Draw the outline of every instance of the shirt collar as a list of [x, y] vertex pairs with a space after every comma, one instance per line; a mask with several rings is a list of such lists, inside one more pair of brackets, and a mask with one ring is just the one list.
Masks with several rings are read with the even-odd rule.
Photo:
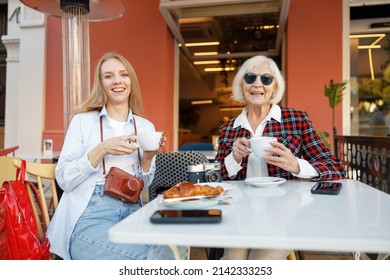
[[[106, 106], [104, 105], [101, 110], [99, 116], [99, 117], [103, 116], [107, 116], [107, 113]], [[127, 122], [133, 121], [133, 116], [132, 111], [130, 108], [129, 113], [127, 118]]]
[[[273, 104], [268, 114], [265, 119], [267, 121], [273, 119], [274, 119], [280, 123], [281, 121], [281, 109], [279, 105]], [[247, 114], [248, 110], [248, 107], [246, 106], [241, 113], [235, 120], [233, 126], [233, 128], [236, 128], [240, 126], [244, 128], [246, 124], [248, 124]]]

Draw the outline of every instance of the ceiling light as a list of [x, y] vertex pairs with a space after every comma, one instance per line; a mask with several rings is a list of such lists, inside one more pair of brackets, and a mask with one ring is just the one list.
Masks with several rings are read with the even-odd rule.
[[[180, 18], [179, 20], [179, 24], [189, 24], [198, 23], [211, 22], [215, 19], [212, 17], [192, 17], [190, 18]], [[160, 5], [163, 5], [165, 3], [160, 3]], [[170, 4], [169, 2], [168, 4]]]
[[194, 61], [193, 64], [196, 65], [200, 65], [215, 64], [220, 64], [220, 61], [218, 60], [209, 60], [207, 61]]
[[206, 42], [190, 43], [186, 43], [185, 46], [188, 47], [206, 46], [215, 46], [220, 45], [220, 42], [216, 41], [212, 42]]
[[205, 56], [218, 55], [218, 52], [196, 52], [195, 51], [194, 56]]
[[352, 35], [348, 36], [352, 39], [357, 38], [370, 38], [379, 37], [383, 37], [386, 35], [384, 34], [355, 34], [357, 35]]
[[197, 101], [191, 101], [191, 104], [194, 105], [199, 105], [208, 104], [212, 104], [213, 102], [213, 100], [199, 100]]
[[358, 49], [368, 49], [377, 48], [381, 48], [381, 45], [360, 45], [359, 44]]
[[246, 107], [244, 106], [228, 106], [226, 107], [219, 107], [219, 110], [222, 111], [241, 111]]
[[214, 72], [229, 71], [234, 71], [235, 69], [235, 67], [218, 67], [216, 68], [205, 68], [204, 71], [207, 72]]
[[368, 51], [369, 64], [371, 76], [371, 79], [374, 80], [375, 78], [374, 68], [373, 63], [372, 53], [372, 49], [377, 48], [381, 48], [381, 46], [376, 44], [380, 41], [385, 37], [385, 34], [381, 33], [383, 34], [362, 34], [350, 35], [351, 40], [352, 39], [371, 38], [377, 38], [369, 45], [360, 45], [359, 44], [358, 49], [367, 49]]
[[264, 25], [260, 26], [253, 25], [249, 26], [246, 26], [242, 29], [247, 30], [267, 30], [272, 29], [279, 28], [279, 25]]

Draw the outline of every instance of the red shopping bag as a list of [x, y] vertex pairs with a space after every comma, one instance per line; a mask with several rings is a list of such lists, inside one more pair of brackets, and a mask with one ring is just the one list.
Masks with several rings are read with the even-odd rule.
[[21, 169], [16, 172], [16, 181], [5, 181], [0, 190], [0, 259], [17, 260], [35, 260], [50, 259], [50, 244], [48, 239], [45, 235], [43, 242], [40, 241], [37, 223], [25, 183], [30, 185], [33, 193], [42, 213], [42, 209], [39, 196], [33, 184], [25, 179], [26, 162], [23, 159]]

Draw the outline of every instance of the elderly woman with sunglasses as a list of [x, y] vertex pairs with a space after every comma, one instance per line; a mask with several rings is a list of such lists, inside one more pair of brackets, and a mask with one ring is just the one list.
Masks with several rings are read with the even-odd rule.
[[[246, 60], [233, 80], [233, 86], [232, 99], [248, 104], [239, 115], [229, 120], [220, 127], [218, 152], [216, 159], [221, 163], [223, 180], [242, 180], [252, 177], [274, 176], [288, 179], [335, 180], [344, 178], [346, 174], [341, 163], [336, 157], [324, 144], [316, 132], [305, 112], [277, 105], [281, 100], [285, 90], [285, 83], [281, 73], [273, 59], [259, 55]], [[291, 250], [233, 249], [225, 249], [223, 259], [285, 259]], [[267, 149], [274, 155], [257, 158], [250, 150], [249, 138], [261, 136], [277, 137], [277, 141], [272, 143], [272, 148]]]

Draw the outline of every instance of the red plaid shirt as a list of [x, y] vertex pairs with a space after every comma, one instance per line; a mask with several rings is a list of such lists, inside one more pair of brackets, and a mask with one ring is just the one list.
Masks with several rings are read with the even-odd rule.
[[[312, 126], [307, 114], [305, 112], [281, 107], [281, 121], [280, 123], [274, 119], [268, 120], [263, 132], [263, 136], [277, 137], [278, 141], [288, 147], [296, 157], [305, 159], [318, 171], [319, 175], [311, 180], [335, 180], [345, 178], [346, 174], [341, 162], [324, 144]], [[241, 169], [234, 178], [229, 178], [225, 165], [224, 160], [232, 151], [233, 145], [237, 138], [243, 137], [250, 138], [252, 134], [248, 130], [239, 126], [235, 128], [233, 127], [236, 117], [220, 126], [219, 141], [219, 147], [216, 160], [221, 163], [221, 172], [224, 180], [244, 180], [246, 176], [248, 157], [242, 158]], [[297, 179], [292, 173], [275, 166], [268, 164], [268, 170], [269, 176], [274, 176], [289, 179]]]

